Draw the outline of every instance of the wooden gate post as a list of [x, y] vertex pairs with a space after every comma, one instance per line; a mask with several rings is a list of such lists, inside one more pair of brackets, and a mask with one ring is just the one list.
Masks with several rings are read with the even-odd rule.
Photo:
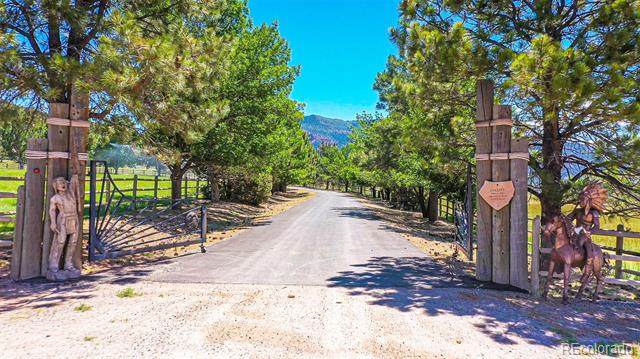
[[[490, 80], [479, 80], [477, 84], [476, 138], [477, 180], [477, 190], [480, 189], [486, 180], [491, 180], [492, 176], [490, 160], [479, 160], [484, 156], [488, 157], [492, 149], [492, 138], [491, 128], [484, 125], [492, 119], [494, 97], [493, 82]], [[478, 192], [477, 197], [477, 243], [476, 266], [476, 279], [483, 281], [490, 281], [492, 277], [492, 211], [490, 206], [482, 199]]]
[[529, 291], [528, 274], [528, 201], [527, 195], [528, 191], [528, 140], [519, 138], [512, 140], [511, 145], [510, 165], [511, 177], [515, 190], [511, 205], [510, 236], [510, 284], [514, 286]]
[[[620, 236], [616, 236], [616, 249], [615, 251], [616, 255], [621, 255], [623, 254], [624, 242], [624, 237]], [[615, 262], [614, 266], [615, 272], [615, 278], [617, 279], [621, 279], [623, 278], [622, 267], [622, 261], [618, 259]], [[622, 224], [618, 224], [617, 229], [618, 232], [623, 232], [624, 230], [624, 225]]]
[[43, 225], [43, 217], [45, 192], [45, 175], [47, 139], [29, 139], [27, 145], [27, 168], [25, 176], [25, 201], [23, 222], [20, 269], [20, 279], [27, 279], [40, 276], [41, 268]]
[[20, 271], [22, 255], [22, 245], [24, 221], [25, 190], [24, 185], [18, 187], [17, 198], [17, 203], [15, 220], [14, 239], [12, 245], [12, 254], [10, 268], [10, 276], [13, 281], [20, 280]]
[[[68, 159], [62, 158], [49, 158], [47, 162], [47, 186], [45, 208], [49, 208], [50, 199], [55, 193], [52, 187], [53, 179], [59, 177], [63, 177], [67, 178], [68, 172]], [[67, 152], [69, 139], [69, 127], [64, 125], [48, 123], [48, 152]], [[42, 248], [41, 275], [46, 276], [48, 265], [48, 255], [51, 247], [52, 233], [49, 228], [50, 224], [48, 209], [44, 215], [45, 220], [44, 225]], [[69, 105], [65, 103], [50, 103], [49, 117], [54, 118], [69, 119]]]
[[69, 107], [69, 118], [75, 122], [69, 129], [69, 142], [68, 149], [70, 157], [67, 175], [69, 179], [73, 174], [77, 174], [79, 179], [80, 207], [78, 210], [78, 233], [79, 235], [75, 250], [74, 260], [74, 264], [78, 269], [82, 269], [82, 251], [84, 242], [83, 238], [84, 198], [86, 174], [86, 154], [88, 142], [89, 124], [88, 120], [89, 116], [89, 94], [78, 90], [74, 88], [71, 95], [71, 99]]
[[[511, 124], [506, 124], [506, 120], [511, 121], [511, 106], [505, 105], [494, 105], [493, 112], [493, 120], [496, 125], [492, 124], [492, 153], [491, 158], [492, 180], [496, 182], [507, 181], [511, 179], [510, 172], [510, 163], [508, 157], [511, 147]], [[493, 210], [492, 235], [493, 239], [492, 244], [492, 272], [493, 282], [500, 284], [510, 284], [510, 278], [510, 204], [499, 210]], [[502, 124], [501, 120], [505, 120], [505, 124]]]
[[540, 217], [535, 217], [533, 221], [532, 232], [532, 257], [531, 268], [531, 282], [530, 293], [536, 297], [540, 296], [540, 248], [541, 226], [541, 222]]

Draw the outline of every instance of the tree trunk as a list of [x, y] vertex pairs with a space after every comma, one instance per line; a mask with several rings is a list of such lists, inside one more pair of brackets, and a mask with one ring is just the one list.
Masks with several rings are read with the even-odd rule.
[[[541, 182], [541, 191], [542, 223], [544, 224], [547, 219], [555, 215], [561, 214], [562, 197], [568, 188], [562, 185], [561, 178], [564, 162], [563, 153], [564, 141], [561, 136], [558, 116], [559, 110], [557, 105], [553, 102], [543, 108], [544, 121], [543, 126], [542, 151], [543, 160], [542, 167], [539, 173]], [[552, 93], [551, 84], [551, 79], [552, 75], [550, 73], [545, 75], [545, 95]], [[551, 98], [551, 95], [549, 96], [545, 98]]]
[[424, 188], [423, 186], [419, 186], [416, 191], [416, 194], [420, 210], [424, 219], [428, 217], [428, 210], [427, 206], [425, 202], [424, 193]]
[[385, 189], [385, 193], [386, 197], [385, 199], [388, 201], [390, 201], [391, 190], [389, 189]]
[[374, 185], [372, 188], [371, 186], [371, 192], [372, 198], [374, 198], [375, 200], [376, 196], [376, 189]]
[[438, 220], [438, 193], [432, 190], [429, 191], [428, 200], [428, 209], [427, 207], [428, 217], [429, 221], [434, 222]]
[[345, 192], [349, 192], [349, 181], [345, 181]]
[[326, 181], [325, 186], [325, 190], [329, 190], [329, 181]]
[[220, 200], [220, 194], [219, 179], [215, 176], [210, 176], [209, 179], [210, 184], [211, 188], [210, 195], [210, 200], [213, 202], [219, 202]]
[[364, 190], [363, 189], [363, 185], [360, 185], [359, 188], [359, 194], [362, 195], [363, 195]]
[[170, 171], [171, 187], [171, 197], [172, 201], [176, 201], [181, 199], [182, 193], [182, 179], [185, 171], [178, 165], [168, 167]]

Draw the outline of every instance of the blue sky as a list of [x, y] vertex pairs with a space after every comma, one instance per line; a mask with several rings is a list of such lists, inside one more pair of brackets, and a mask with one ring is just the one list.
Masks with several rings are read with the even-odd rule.
[[293, 98], [306, 104], [304, 114], [317, 114], [329, 117], [353, 120], [356, 114], [363, 111], [373, 112], [378, 98], [372, 87], [376, 74], [383, 70], [388, 56], [397, 53], [395, 46], [389, 41], [388, 29], [397, 24], [398, 14], [398, 0], [249, 0], [250, 12], [255, 24], [278, 22], [281, 35], [287, 39], [292, 50], [292, 64], [298, 64], [302, 66], [301, 74], [294, 85]]

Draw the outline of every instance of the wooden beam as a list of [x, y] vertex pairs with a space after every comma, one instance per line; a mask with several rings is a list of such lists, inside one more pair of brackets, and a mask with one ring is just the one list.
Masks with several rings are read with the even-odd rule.
[[[492, 217], [491, 208], [481, 197], [478, 192], [484, 182], [491, 179], [491, 166], [490, 161], [477, 161], [477, 167], [476, 171], [477, 175], [477, 240], [476, 263], [476, 279], [483, 281], [491, 281], [492, 277]], [[476, 123], [482, 123], [490, 121], [493, 115], [493, 109], [494, 95], [493, 82], [490, 80], [479, 80], [477, 84], [477, 94]], [[492, 133], [490, 127], [476, 127], [476, 154], [490, 154], [492, 149]]]
[[16, 222], [14, 230], [14, 237], [12, 245], [12, 253], [10, 268], [10, 277], [15, 281], [20, 280], [20, 271], [22, 256], [23, 223], [24, 213], [25, 191], [24, 185], [18, 187], [18, 198], [16, 210]]
[[[25, 190], [24, 223], [22, 245], [21, 260], [20, 279], [26, 279], [38, 277], [41, 273], [42, 244], [44, 223], [43, 219], [44, 213], [46, 159], [27, 159], [27, 168], [25, 177]], [[46, 151], [48, 146], [46, 139], [28, 139], [27, 146], [27, 150]]]
[[620, 285], [635, 286], [640, 286], [640, 281], [636, 280], [614, 279], [616, 278], [605, 278], [605, 283], [610, 284]]
[[16, 193], [8, 192], [0, 192], [0, 198], [17, 198], [17, 194]]
[[[86, 166], [86, 161], [73, 161], [74, 154], [83, 153], [87, 153], [89, 127], [72, 127], [69, 131], [69, 148], [70, 156], [68, 170], [68, 176], [77, 173], [79, 178], [79, 193], [84, 193], [86, 176], [87, 171]], [[88, 121], [89, 115], [89, 94], [73, 88], [70, 100], [69, 111], [69, 119], [77, 121]], [[75, 250], [74, 259], [74, 264], [78, 269], [82, 269], [82, 250], [84, 246], [83, 241], [83, 220], [78, 220], [78, 239]], [[78, 211], [79, 218], [82, 219], [84, 214], [84, 196], [81, 196]]]
[[592, 235], [607, 236], [617, 237], [634, 238], [640, 238], [640, 232], [628, 232], [616, 230], [610, 230], [598, 229], [600, 230], [595, 230], [591, 232]]
[[[520, 159], [510, 159], [510, 177], [514, 185], [515, 191], [514, 196], [511, 202], [510, 225], [510, 284], [521, 289], [529, 290], [528, 276], [528, 200], [527, 196], [528, 190], [528, 161]], [[519, 138], [511, 140], [511, 152], [528, 152], [528, 140]]]
[[532, 257], [531, 272], [531, 283], [530, 290], [531, 294], [536, 297], [540, 296], [540, 277], [539, 273], [540, 269], [540, 242], [541, 224], [540, 217], [536, 216], [533, 221], [532, 242], [532, 252], [531, 259]]
[[618, 261], [638, 262], [640, 262], [640, 257], [636, 256], [616, 255], [611, 254], [610, 253], [609, 258]]
[[24, 177], [10, 176], [0, 176], [0, 181], [20, 181], [24, 180]]
[[[68, 159], [49, 159], [47, 166], [47, 192], [45, 204], [45, 218], [42, 245], [42, 254], [41, 275], [46, 276], [48, 265], [48, 258], [53, 236], [50, 227], [50, 220], [48, 211], [50, 199], [55, 193], [52, 186], [53, 180], [58, 177], [62, 177], [67, 178], [68, 172]], [[49, 151], [68, 152], [69, 127], [50, 124], [48, 126], [48, 147]], [[69, 105], [66, 103], [49, 103], [49, 117], [69, 118]]]
[[[510, 222], [511, 206], [510, 204], [499, 210], [492, 210], [492, 276], [492, 281], [499, 284], [510, 284]], [[511, 149], [511, 125], [499, 125], [497, 126], [492, 126], [492, 153], [509, 153]], [[507, 181], [511, 180], [510, 171], [510, 162], [507, 158], [500, 160], [491, 160], [492, 179], [494, 182]], [[505, 105], [494, 105], [493, 112], [493, 119], [511, 119], [511, 106]]]

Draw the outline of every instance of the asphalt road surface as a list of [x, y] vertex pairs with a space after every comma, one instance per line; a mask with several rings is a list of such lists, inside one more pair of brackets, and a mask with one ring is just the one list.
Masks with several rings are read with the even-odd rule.
[[153, 275], [151, 280], [164, 281], [242, 284], [281, 284], [320, 285], [386, 287], [406, 286], [416, 284], [412, 278], [421, 277], [421, 283], [426, 283], [428, 278], [433, 277], [428, 285], [447, 286], [446, 274], [422, 252], [379, 219], [357, 199], [347, 194], [318, 190], [315, 197], [285, 212], [275, 216], [266, 224], [250, 228], [228, 240], [209, 247], [206, 254], [196, 254], [175, 260], [169, 271]]

